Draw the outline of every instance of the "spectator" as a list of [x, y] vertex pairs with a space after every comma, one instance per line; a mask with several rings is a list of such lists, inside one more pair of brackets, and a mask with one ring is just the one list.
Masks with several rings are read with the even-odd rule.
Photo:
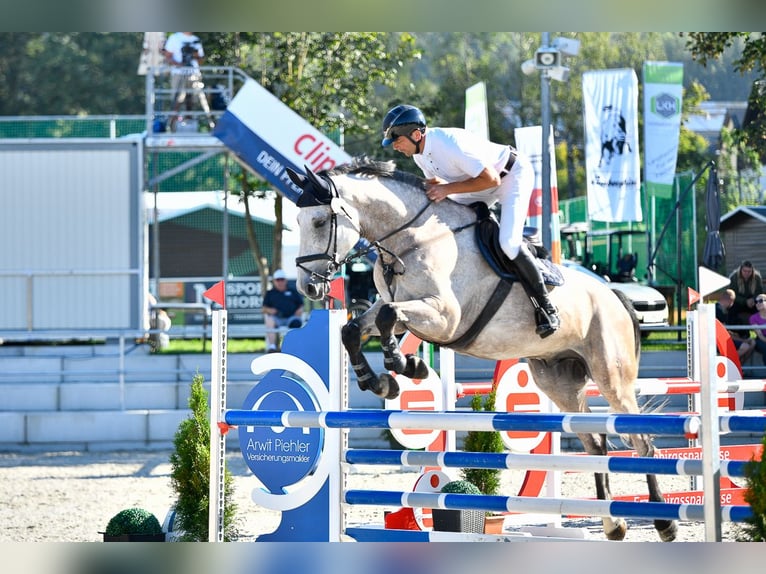
[[734, 290], [736, 297], [732, 310], [733, 315], [737, 320], [734, 324], [747, 324], [750, 316], [757, 311], [755, 303], [755, 297], [764, 291], [762, 278], [760, 272], [754, 268], [752, 264], [749, 260], [744, 260], [741, 264], [729, 277], [730, 281], [729, 287]]
[[199, 101], [202, 109], [206, 112], [212, 129], [214, 125], [207, 99], [203, 91], [204, 87], [200, 67], [204, 60], [204, 50], [199, 37], [190, 32], [176, 32], [169, 36], [165, 44], [163, 51], [166, 63], [171, 67], [171, 80], [173, 104], [173, 112], [170, 123], [170, 131], [174, 131], [181, 104], [185, 103], [186, 110], [190, 111], [192, 107], [191, 101], [188, 97], [188, 92], [192, 91]]
[[620, 282], [626, 282], [635, 281], [635, 269], [638, 261], [637, 254], [625, 253], [617, 262], [617, 268], [618, 272], [616, 277], [614, 279]]
[[169, 345], [169, 337], [168, 332], [171, 327], [171, 319], [166, 310], [158, 307], [158, 301], [150, 291], [147, 295], [147, 313], [145, 317], [145, 328], [150, 331], [155, 331], [148, 334], [148, 340], [153, 352], [167, 348]]
[[[731, 289], [725, 289], [720, 295], [718, 302], [716, 304], [716, 318], [725, 326], [736, 324], [739, 321], [732, 317], [731, 309], [735, 299], [735, 292]], [[728, 332], [736, 348], [741, 363], [746, 362], [752, 354], [756, 346], [755, 339], [751, 338], [749, 331], [729, 330]]]
[[283, 270], [279, 269], [273, 273], [273, 287], [266, 293], [263, 303], [264, 322], [266, 327], [267, 349], [269, 353], [278, 351], [277, 336], [276, 330], [280, 327], [297, 328], [301, 327], [304, 302], [302, 295], [296, 291], [289, 289], [286, 276]]
[[[758, 311], [749, 318], [749, 324], [766, 327], [766, 293], [759, 293], [755, 298], [755, 303]], [[766, 365], [766, 329], [756, 329], [755, 350], [761, 354], [763, 364]]]

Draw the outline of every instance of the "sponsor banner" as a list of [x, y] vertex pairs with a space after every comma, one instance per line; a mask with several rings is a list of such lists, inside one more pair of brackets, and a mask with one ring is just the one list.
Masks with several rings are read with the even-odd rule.
[[486, 139], [489, 139], [489, 134], [487, 110], [487, 105], [486, 86], [484, 82], [479, 82], [466, 89], [465, 96], [466, 100], [465, 115], [465, 129], [474, 133]]
[[216, 125], [213, 134], [292, 202], [296, 201], [301, 191], [289, 179], [284, 168], [289, 167], [301, 173], [305, 172], [304, 165], [315, 172], [331, 169], [337, 165], [349, 162], [351, 158], [346, 152], [254, 80], [249, 79], [237, 93]]
[[638, 139], [638, 116], [637, 112], [638, 82], [635, 72], [630, 68], [587, 72], [583, 74], [583, 94], [587, 191], [589, 218], [596, 221], [611, 222], [642, 221], [640, 187], [640, 163]]
[[646, 61], [643, 66], [644, 98], [645, 185], [647, 193], [666, 198], [672, 197], [677, 158], [681, 119], [683, 76], [683, 64], [679, 62], [658, 62]]
[[[542, 230], [542, 126], [531, 126], [529, 127], [515, 128], [514, 133], [517, 150], [529, 157], [535, 172], [535, 183], [528, 210], [528, 225]], [[552, 129], [549, 138], [550, 174], [551, 198], [551, 259], [558, 264], [561, 260], [560, 223], [554, 139]]]

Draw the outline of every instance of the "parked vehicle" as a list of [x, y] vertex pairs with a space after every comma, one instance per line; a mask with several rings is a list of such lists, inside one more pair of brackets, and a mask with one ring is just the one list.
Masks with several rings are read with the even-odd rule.
[[660, 292], [650, 286], [635, 282], [613, 282], [578, 263], [570, 260], [563, 260], [562, 264], [566, 267], [590, 275], [600, 282], [605, 283], [612, 289], [622, 291], [631, 301], [641, 324], [647, 326], [668, 326], [669, 312], [666, 299]]

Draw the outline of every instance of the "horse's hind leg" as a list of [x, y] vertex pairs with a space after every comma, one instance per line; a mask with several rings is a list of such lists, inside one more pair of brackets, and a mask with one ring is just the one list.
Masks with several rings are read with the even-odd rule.
[[[653, 457], [655, 451], [650, 437], [646, 435], [632, 435], [630, 440], [639, 457]], [[654, 520], [654, 525], [661, 540], [667, 542], [675, 540], [677, 533], [677, 525], [675, 521], [671, 520], [658, 520]], [[648, 487], [649, 497], [649, 501], [654, 502], [664, 502], [664, 498], [659, 486], [656, 475], [652, 474], [647, 474], [646, 479]]]
[[[582, 363], [579, 359], [568, 359], [547, 362], [529, 359], [528, 361], [536, 384], [556, 405], [564, 413], [590, 412], [583, 389], [588, 379]], [[604, 456], [607, 452], [606, 435], [592, 434], [577, 434], [585, 450], [589, 455]], [[627, 531], [627, 524], [623, 518], [601, 517], [605, 535], [608, 540], [623, 540]], [[608, 473], [594, 473], [597, 499], [602, 500], [611, 500]]]
[[[578, 434], [578, 437], [581, 441], [587, 453], [592, 455], [603, 456], [607, 455], [607, 436], [604, 434]], [[602, 517], [602, 522], [605, 536], [609, 540], [619, 541], [624, 539], [627, 531], [627, 522], [622, 518]], [[606, 473], [594, 473], [596, 495], [599, 500], [612, 500], [609, 481], [609, 475]], [[591, 410], [586, 406], [583, 412], [588, 412]]]
[[419, 357], [412, 354], [404, 355], [394, 334], [394, 328], [397, 322], [396, 311], [391, 304], [384, 304], [380, 309], [375, 319], [375, 323], [379, 331], [382, 350], [384, 357], [384, 366], [388, 369], [409, 378], [422, 379], [428, 377], [428, 365]]
[[[636, 400], [633, 382], [636, 377], [620, 377], [616, 370], [603, 369], [599, 371], [599, 366], [592, 366], [594, 373], [594, 380], [609, 381], [617, 381], [622, 384], [599, 385], [602, 394], [608, 401], [613, 411], [620, 413], [639, 414], [640, 410]], [[639, 457], [653, 457], [655, 451], [650, 437], [646, 435], [630, 435], [629, 440]], [[677, 523], [672, 520], [655, 520], [654, 525], [662, 541], [673, 541], [677, 533]], [[646, 475], [650, 502], [665, 502], [659, 486], [656, 475]]]

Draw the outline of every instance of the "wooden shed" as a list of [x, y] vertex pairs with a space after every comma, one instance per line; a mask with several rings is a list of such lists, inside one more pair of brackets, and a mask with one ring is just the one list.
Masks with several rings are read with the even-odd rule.
[[750, 260], [763, 276], [766, 272], [766, 206], [741, 206], [721, 217], [720, 230], [726, 253], [725, 258], [725, 267], [727, 276], [744, 260]]

